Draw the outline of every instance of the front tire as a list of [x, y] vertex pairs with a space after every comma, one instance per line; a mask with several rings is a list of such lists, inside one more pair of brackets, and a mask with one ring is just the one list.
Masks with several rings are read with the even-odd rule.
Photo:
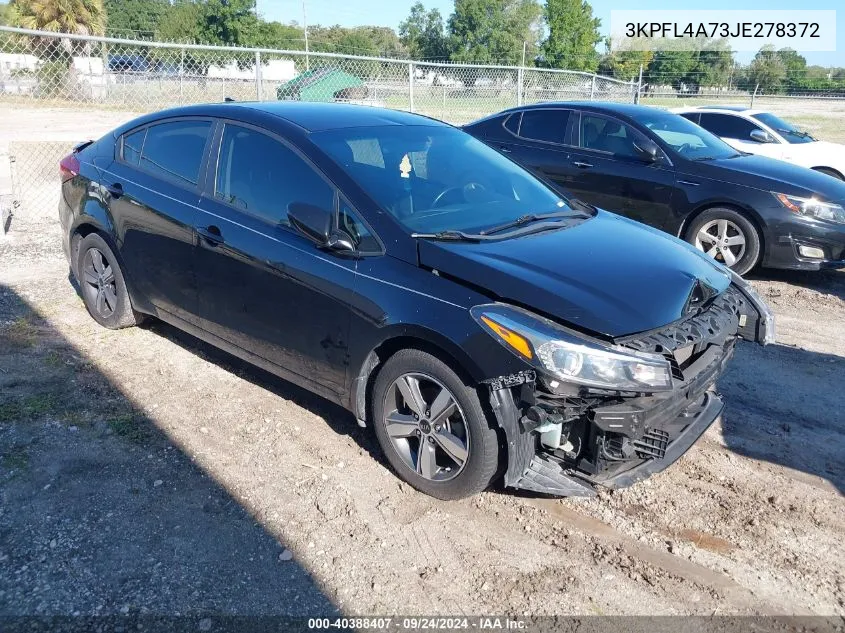
[[136, 325], [142, 320], [142, 316], [133, 310], [123, 275], [116, 256], [106, 241], [99, 234], [93, 233], [81, 239], [79, 243], [75, 273], [80, 286], [83, 301], [89, 313], [96, 322], [109, 329], [119, 329]]
[[498, 437], [495, 429], [488, 421], [475, 388], [465, 382], [446, 364], [431, 354], [419, 350], [407, 349], [398, 352], [386, 361], [376, 377], [369, 405], [376, 436], [387, 459], [399, 477], [426, 494], [445, 500], [457, 499], [473, 495], [487, 488], [497, 472], [499, 453]]
[[757, 265], [761, 250], [761, 241], [755, 226], [743, 214], [728, 208], [711, 208], [697, 216], [686, 232], [685, 239], [701, 251], [727, 266], [740, 275], [745, 274]]

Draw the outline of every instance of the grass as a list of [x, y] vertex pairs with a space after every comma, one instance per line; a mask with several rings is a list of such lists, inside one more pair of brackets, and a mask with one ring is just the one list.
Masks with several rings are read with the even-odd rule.
[[38, 330], [35, 325], [31, 323], [27, 317], [23, 316], [15, 320], [7, 328], [7, 334], [11, 340], [21, 346], [28, 347], [34, 346], [37, 338]]
[[0, 422], [11, 422], [39, 418], [49, 414], [56, 414], [59, 406], [58, 400], [54, 394], [37, 394], [18, 400], [8, 400], [4, 402], [0, 402]]
[[149, 431], [142, 423], [142, 421], [136, 413], [132, 412], [118, 415], [107, 420], [107, 424], [115, 434], [132, 442], [141, 443], [145, 441], [149, 438]]
[[12, 447], [12, 449], [0, 456], [0, 465], [7, 470], [24, 470], [29, 466], [30, 460], [29, 455], [23, 447]]

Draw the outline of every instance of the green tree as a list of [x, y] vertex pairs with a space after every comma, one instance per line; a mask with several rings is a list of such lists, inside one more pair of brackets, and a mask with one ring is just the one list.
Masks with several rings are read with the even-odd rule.
[[168, 42], [191, 43], [199, 43], [202, 38], [200, 21], [202, 17], [202, 7], [197, 3], [187, 0], [174, 2], [165, 19], [160, 22], [156, 34], [156, 39]]
[[806, 76], [807, 66], [806, 59], [796, 51], [790, 48], [782, 48], [776, 52], [778, 58], [783, 62], [785, 73], [785, 88], [790, 92], [800, 90]]
[[783, 91], [785, 80], [787, 76], [787, 69], [783, 60], [773, 46], [765, 46], [756, 54], [749, 67], [747, 77], [747, 90], [757, 90], [764, 93], [778, 93]]
[[304, 50], [304, 30], [296, 24], [283, 24], [277, 21], [269, 22], [261, 21], [258, 26], [258, 32], [254, 45], [259, 47], [268, 48], [274, 48], [290, 50]]
[[695, 51], [685, 50], [660, 50], [655, 53], [646, 73], [646, 79], [649, 84], [660, 86], [670, 85], [677, 90], [687, 84], [697, 65], [697, 55]]
[[542, 9], [536, 0], [455, 0], [455, 12], [450, 17], [448, 25], [452, 43], [451, 60], [459, 62], [470, 62], [512, 64], [521, 64], [524, 44], [527, 44], [527, 60], [532, 60], [536, 54], [539, 27]]
[[104, 0], [104, 6], [108, 19], [108, 31], [110, 35], [135, 39], [152, 39], [156, 32], [163, 17], [167, 14], [171, 7], [169, 0]]
[[598, 67], [598, 73], [626, 81], [638, 77], [641, 67], [647, 70], [654, 57], [654, 52], [650, 50], [639, 50], [635, 48], [631, 50], [613, 50], [609, 38], [606, 42], [606, 52], [602, 57]]
[[696, 63], [691, 74], [688, 78], [688, 83], [693, 83], [698, 86], [715, 87], [722, 87], [727, 86], [730, 74], [734, 64], [733, 54], [725, 40], [712, 44], [706, 49], [700, 50], [697, 55]]
[[87, 35], [101, 35], [105, 32], [106, 16], [102, 0], [12, 0], [8, 9], [11, 14], [11, 21], [14, 25], [26, 28], [62, 33], [69, 33]]
[[409, 55], [412, 59], [427, 60], [447, 60], [450, 52], [443, 19], [438, 9], [426, 10], [422, 2], [416, 2], [411, 8], [408, 18], [399, 25], [399, 36]]
[[584, 0], [547, 0], [544, 10], [544, 16], [550, 33], [540, 48], [543, 64], [550, 67], [592, 72], [598, 68], [600, 57], [595, 47], [603, 40], [598, 30], [601, 24], [600, 19], [594, 17], [591, 5]]
[[11, 20], [11, 15], [10, 6], [3, 2], [0, 6], [0, 25], [6, 25], [10, 24]]
[[259, 27], [255, 0], [205, 0], [201, 3], [200, 36], [204, 41], [209, 43], [239, 46], [248, 46], [254, 43], [259, 33]]

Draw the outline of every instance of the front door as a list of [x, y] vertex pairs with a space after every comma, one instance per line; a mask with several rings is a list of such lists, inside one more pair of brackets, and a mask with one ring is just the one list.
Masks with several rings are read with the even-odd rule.
[[662, 229], [673, 216], [671, 204], [675, 187], [675, 172], [665, 155], [655, 162], [644, 162], [633, 145], [646, 137], [625, 123], [609, 116], [590, 112], [581, 112], [577, 132], [577, 146], [571, 150], [571, 164], [578, 172], [567, 185], [576, 197], [599, 207]]
[[300, 155], [280, 139], [261, 130], [239, 124], [225, 123], [209, 167], [208, 182], [197, 220], [198, 243], [196, 262], [200, 312], [204, 329], [285, 370], [339, 393], [344, 390], [350, 315], [348, 308], [354, 288], [356, 259], [324, 251], [291, 228], [286, 212], [291, 203], [306, 203], [332, 211], [338, 200], [334, 188]]

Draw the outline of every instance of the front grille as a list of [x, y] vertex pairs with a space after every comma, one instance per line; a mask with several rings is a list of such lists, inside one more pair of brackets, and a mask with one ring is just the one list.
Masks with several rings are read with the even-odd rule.
[[649, 458], [662, 459], [664, 456], [670, 440], [669, 433], [661, 429], [650, 429], [639, 439], [633, 441], [636, 451], [637, 456], [643, 459]]
[[705, 344], [713, 343], [723, 345], [725, 341], [735, 336], [739, 326], [739, 318], [745, 309], [746, 298], [733, 286], [731, 286], [697, 314], [659, 329], [622, 338], [615, 340], [619, 344], [638, 351], [661, 353], [671, 357], [671, 352], [692, 345], [703, 348]]

